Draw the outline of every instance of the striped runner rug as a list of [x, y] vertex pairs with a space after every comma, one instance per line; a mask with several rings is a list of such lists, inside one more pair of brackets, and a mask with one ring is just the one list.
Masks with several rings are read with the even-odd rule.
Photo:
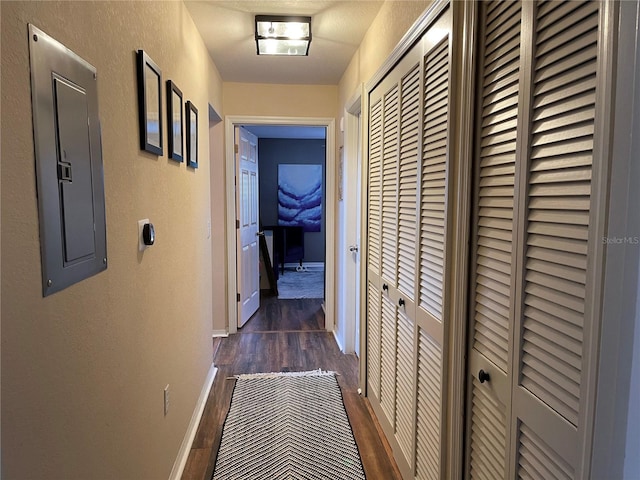
[[226, 419], [212, 480], [269, 480], [292, 479], [319, 480], [353, 480], [366, 479], [358, 450], [345, 409], [340, 388], [333, 372], [317, 371], [238, 375], [229, 411]]

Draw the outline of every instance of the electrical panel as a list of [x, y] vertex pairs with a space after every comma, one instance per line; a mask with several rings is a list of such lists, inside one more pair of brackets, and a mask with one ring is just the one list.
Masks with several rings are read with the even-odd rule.
[[33, 123], [39, 215], [43, 296], [49, 295], [107, 269], [105, 203], [100, 128], [98, 110], [96, 69], [64, 46], [32, 25], [29, 25], [29, 36]]

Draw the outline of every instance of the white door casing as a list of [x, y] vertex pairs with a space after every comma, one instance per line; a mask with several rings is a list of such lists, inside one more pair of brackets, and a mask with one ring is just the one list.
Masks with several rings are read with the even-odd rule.
[[342, 289], [340, 297], [343, 304], [342, 315], [345, 353], [353, 353], [360, 354], [360, 268], [361, 251], [360, 245], [361, 205], [361, 163], [362, 139], [361, 132], [361, 94], [359, 90], [354, 98], [348, 103], [349, 107], [345, 112], [345, 144], [343, 168], [344, 212], [342, 229], [344, 229], [344, 241], [341, 247], [345, 250], [342, 258], [344, 262], [344, 282], [338, 287]]
[[237, 333], [238, 319], [237, 297], [235, 288], [238, 276], [237, 267], [237, 257], [236, 208], [237, 200], [235, 192], [235, 153], [234, 149], [235, 127], [245, 125], [312, 126], [321, 126], [326, 128], [326, 211], [328, 221], [326, 223], [326, 250], [325, 273], [326, 284], [325, 295], [325, 329], [333, 332], [335, 325], [335, 279], [336, 249], [335, 226], [336, 210], [335, 119], [323, 117], [293, 117], [234, 115], [225, 115], [225, 150], [226, 166], [225, 170], [226, 180], [226, 232], [227, 236], [226, 247], [227, 261], [226, 268], [227, 276], [228, 334]]
[[260, 304], [259, 265], [259, 239], [258, 234], [259, 216], [258, 179], [258, 148], [256, 136], [242, 127], [236, 127], [236, 166], [237, 244], [237, 291], [239, 296], [237, 309], [238, 313], [238, 328], [242, 327], [258, 309]]

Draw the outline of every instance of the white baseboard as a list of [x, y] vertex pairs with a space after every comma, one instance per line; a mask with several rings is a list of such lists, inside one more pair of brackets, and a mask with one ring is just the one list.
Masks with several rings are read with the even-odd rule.
[[219, 330], [213, 330], [212, 335], [213, 338], [218, 337], [228, 337], [228, 332], [226, 329], [223, 329]]
[[336, 330], [333, 330], [333, 334], [337, 344], [341, 352], [344, 353], [345, 351], [343, 344], [341, 342]]
[[212, 362], [199, 398], [197, 402], [190, 422], [170, 475], [168, 480], [180, 480], [185, 467], [190, 451], [194, 439], [215, 377], [218, 370]]

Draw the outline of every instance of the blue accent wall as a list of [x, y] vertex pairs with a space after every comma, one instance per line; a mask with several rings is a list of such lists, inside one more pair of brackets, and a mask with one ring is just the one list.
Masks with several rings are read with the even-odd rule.
[[322, 223], [320, 232], [305, 232], [305, 262], [325, 262], [326, 212], [326, 141], [322, 139], [277, 139], [259, 138], [258, 143], [260, 218], [263, 226], [278, 225], [278, 165], [283, 164], [322, 164], [323, 186]]

